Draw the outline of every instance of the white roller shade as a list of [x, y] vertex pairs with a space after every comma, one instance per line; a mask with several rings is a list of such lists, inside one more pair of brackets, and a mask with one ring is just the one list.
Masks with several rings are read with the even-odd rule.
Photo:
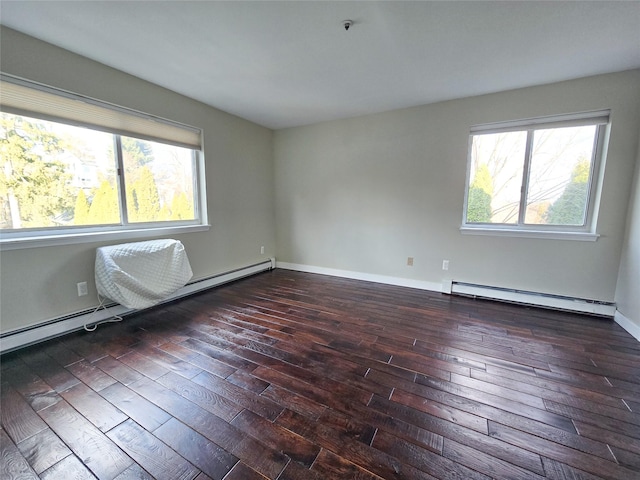
[[201, 150], [201, 129], [174, 122], [64, 91], [11, 78], [3, 75], [0, 81], [0, 109], [7, 112], [97, 129], [102, 131], [154, 141], [158, 141], [197, 150]]

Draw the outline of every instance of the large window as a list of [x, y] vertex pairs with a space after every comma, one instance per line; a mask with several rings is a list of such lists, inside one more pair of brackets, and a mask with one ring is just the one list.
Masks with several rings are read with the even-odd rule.
[[608, 123], [608, 111], [584, 114], [473, 127], [469, 144], [469, 159], [463, 231], [480, 231], [485, 233], [516, 232], [546, 234], [550, 236], [567, 233], [569, 237], [581, 234], [595, 234], [594, 212], [605, 127]]
[[[170, 227], [176, 231], [204, 225], [200, 149], [194, 140], [200, 137], [190, 130], [181, 131], [181, 126], [170, 125], [156, 119], [65, 96], [57, 96], [51, 92], [3, 82], [2, 107], [0, 114], [0, 227], [3, 245], [33, 244], [42, 238], [91, 238], [91, 233], [120, 232], [145, 232], [156, 235]], [[24, 113], [30, 107], [34, 112]]]

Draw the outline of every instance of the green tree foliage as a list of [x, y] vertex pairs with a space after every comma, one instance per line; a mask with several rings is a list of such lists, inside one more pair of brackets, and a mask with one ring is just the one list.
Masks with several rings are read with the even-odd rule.
[[561, 196], [550, 206], [545, 215], [546, 224], [559, 225], [582, 225], [584, 221], [585, 210], [586, 206], [589, 175], [590, 171], [590, 162], [583, 159], [577, 163], [572, 172], [570, 181], [565, 188]]
[[128, 137], [121, 137], [121, 144], [126, 176], [131, 182], [138, 180], [138, 176], [141, 171], [141, 168], [153, 161], [153, 152], [148, 142]]
[[129, 186], [127, 186], [127, 203], [129, 220], [133, 222], [146, 222], [159, 220], [160, 208], [160, 200], [156, 183], [152, 173], [148, 166], [142, 166], [138, 172], [138, 179]]
[[[126, 178], [131, 183], [137, 181], [139, 177], [141, 167], [145, 166], [154, 160], [152, 148], [148, 142], [130, 137], [121, 136], [121, 146]], [[112, 147], [107, 151], [110, 158], [116, 157]]]
[[57, 155], [63, 151], [62, 140], [47, 130], [45, 126], [31, 121], [23, 117], [1, 113], [0, 118], [0, 223], [3, 228], [19, 228], [56, 226], [56, 218], [72, 211], [73, 194], [70, 184], [71, 176], [66, 171], [65, 164], [57, 159]]
[[161, 221], [166, 221], [171, 220], [171, 211], [168, 205], [166, 203], [164, 204], [163, 204], [158, 215], [158, 220]]
[[80, 189], [76, 198], [74, 210], [74, 225], [86, 225], [91, 223], [89, 215], [90, 205], [84, 192], [82, 189]]
[[138, 139], [127, 137], [121, 137], [121, 144], [125, 171], [126, 187], [127, 211], [129, 222], [147, 222], [160, 220], [160, 199], [157, 186], [153, 174], [148, 165], [154, 159], [152, 149], [149, 143]]
[[482, 163], [476, 171], [473, 182], [469, 188], [467, 206], [467, 222], [472, 223], [487, 223], [491, 221], [492, 215], [491, 203], [493, 192], [493, 182], [487, 165]]
[[171, 207], [171, 213], [170, 220], [185, 220], [194, 218], [193, 208], [186, 195], [183, 191], [178, 194], [173, 196]]
[[118, 202], [118, 197], [116, 188], [112, 187], [109, 182], [105, 180], [101, 184], [94, 195], [89, 209], [88, 224], [112, 224], [120, 222]]
[[[79, 225], [120, 224], [119, 194], [113, 178], [105, 179], [89, 193], [73, 183], [72, 167], [96, 164], [90, 149], [83, 143], [83, 137], [63, 130], [59, 133], [51, 123], [9, 114], [0, 113], [0, 228], [38, 228], [70, 224]], [[159, 190], [151, 167], [154, 161], [154, 143], [127, 137], [121, 137], [129, 221], [134, 222], [169, 221], [193, 218], [193, 208], [185, 193], [175, 194], [170, 202], [168, 198], [179, 179], [174, 178], [161, 168], [157, 172], [164, 188]], [[113, 145], [109, 150], [113, 157], [114, 151]]]

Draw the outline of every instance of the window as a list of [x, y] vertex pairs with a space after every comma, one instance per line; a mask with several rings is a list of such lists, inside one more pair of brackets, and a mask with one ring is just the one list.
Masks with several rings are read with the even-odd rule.
[[32, 245], [52, 244], [94, 240], [96, 235], [119, 234], [116, 238], [127, 238], [203, 229], [205, 222], [200, 144], [200, 132], [195, 129], [87, 99], [19, 83], [6, 82], [3, 77], [0, 118], [0, 228], [3, 248], [19, 248]]
[[463, 233], [477, 233], [490, 234], [501, 233], [568, 238], [595, 239], [595, 212], [598, 182], [605, 130], [609, 120], [609, 111], [580, 114], [472, 127], [469, 144], [469, 160], [465, 204], [465, 213], [462, 229]]

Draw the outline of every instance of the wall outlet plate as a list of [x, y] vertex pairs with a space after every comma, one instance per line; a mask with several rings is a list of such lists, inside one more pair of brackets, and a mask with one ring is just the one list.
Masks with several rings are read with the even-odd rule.
[[81, 282], [77, 283], [77, 288], [78, 296], [84, 296], [88, 295], [88, 289], [87, 282]]

